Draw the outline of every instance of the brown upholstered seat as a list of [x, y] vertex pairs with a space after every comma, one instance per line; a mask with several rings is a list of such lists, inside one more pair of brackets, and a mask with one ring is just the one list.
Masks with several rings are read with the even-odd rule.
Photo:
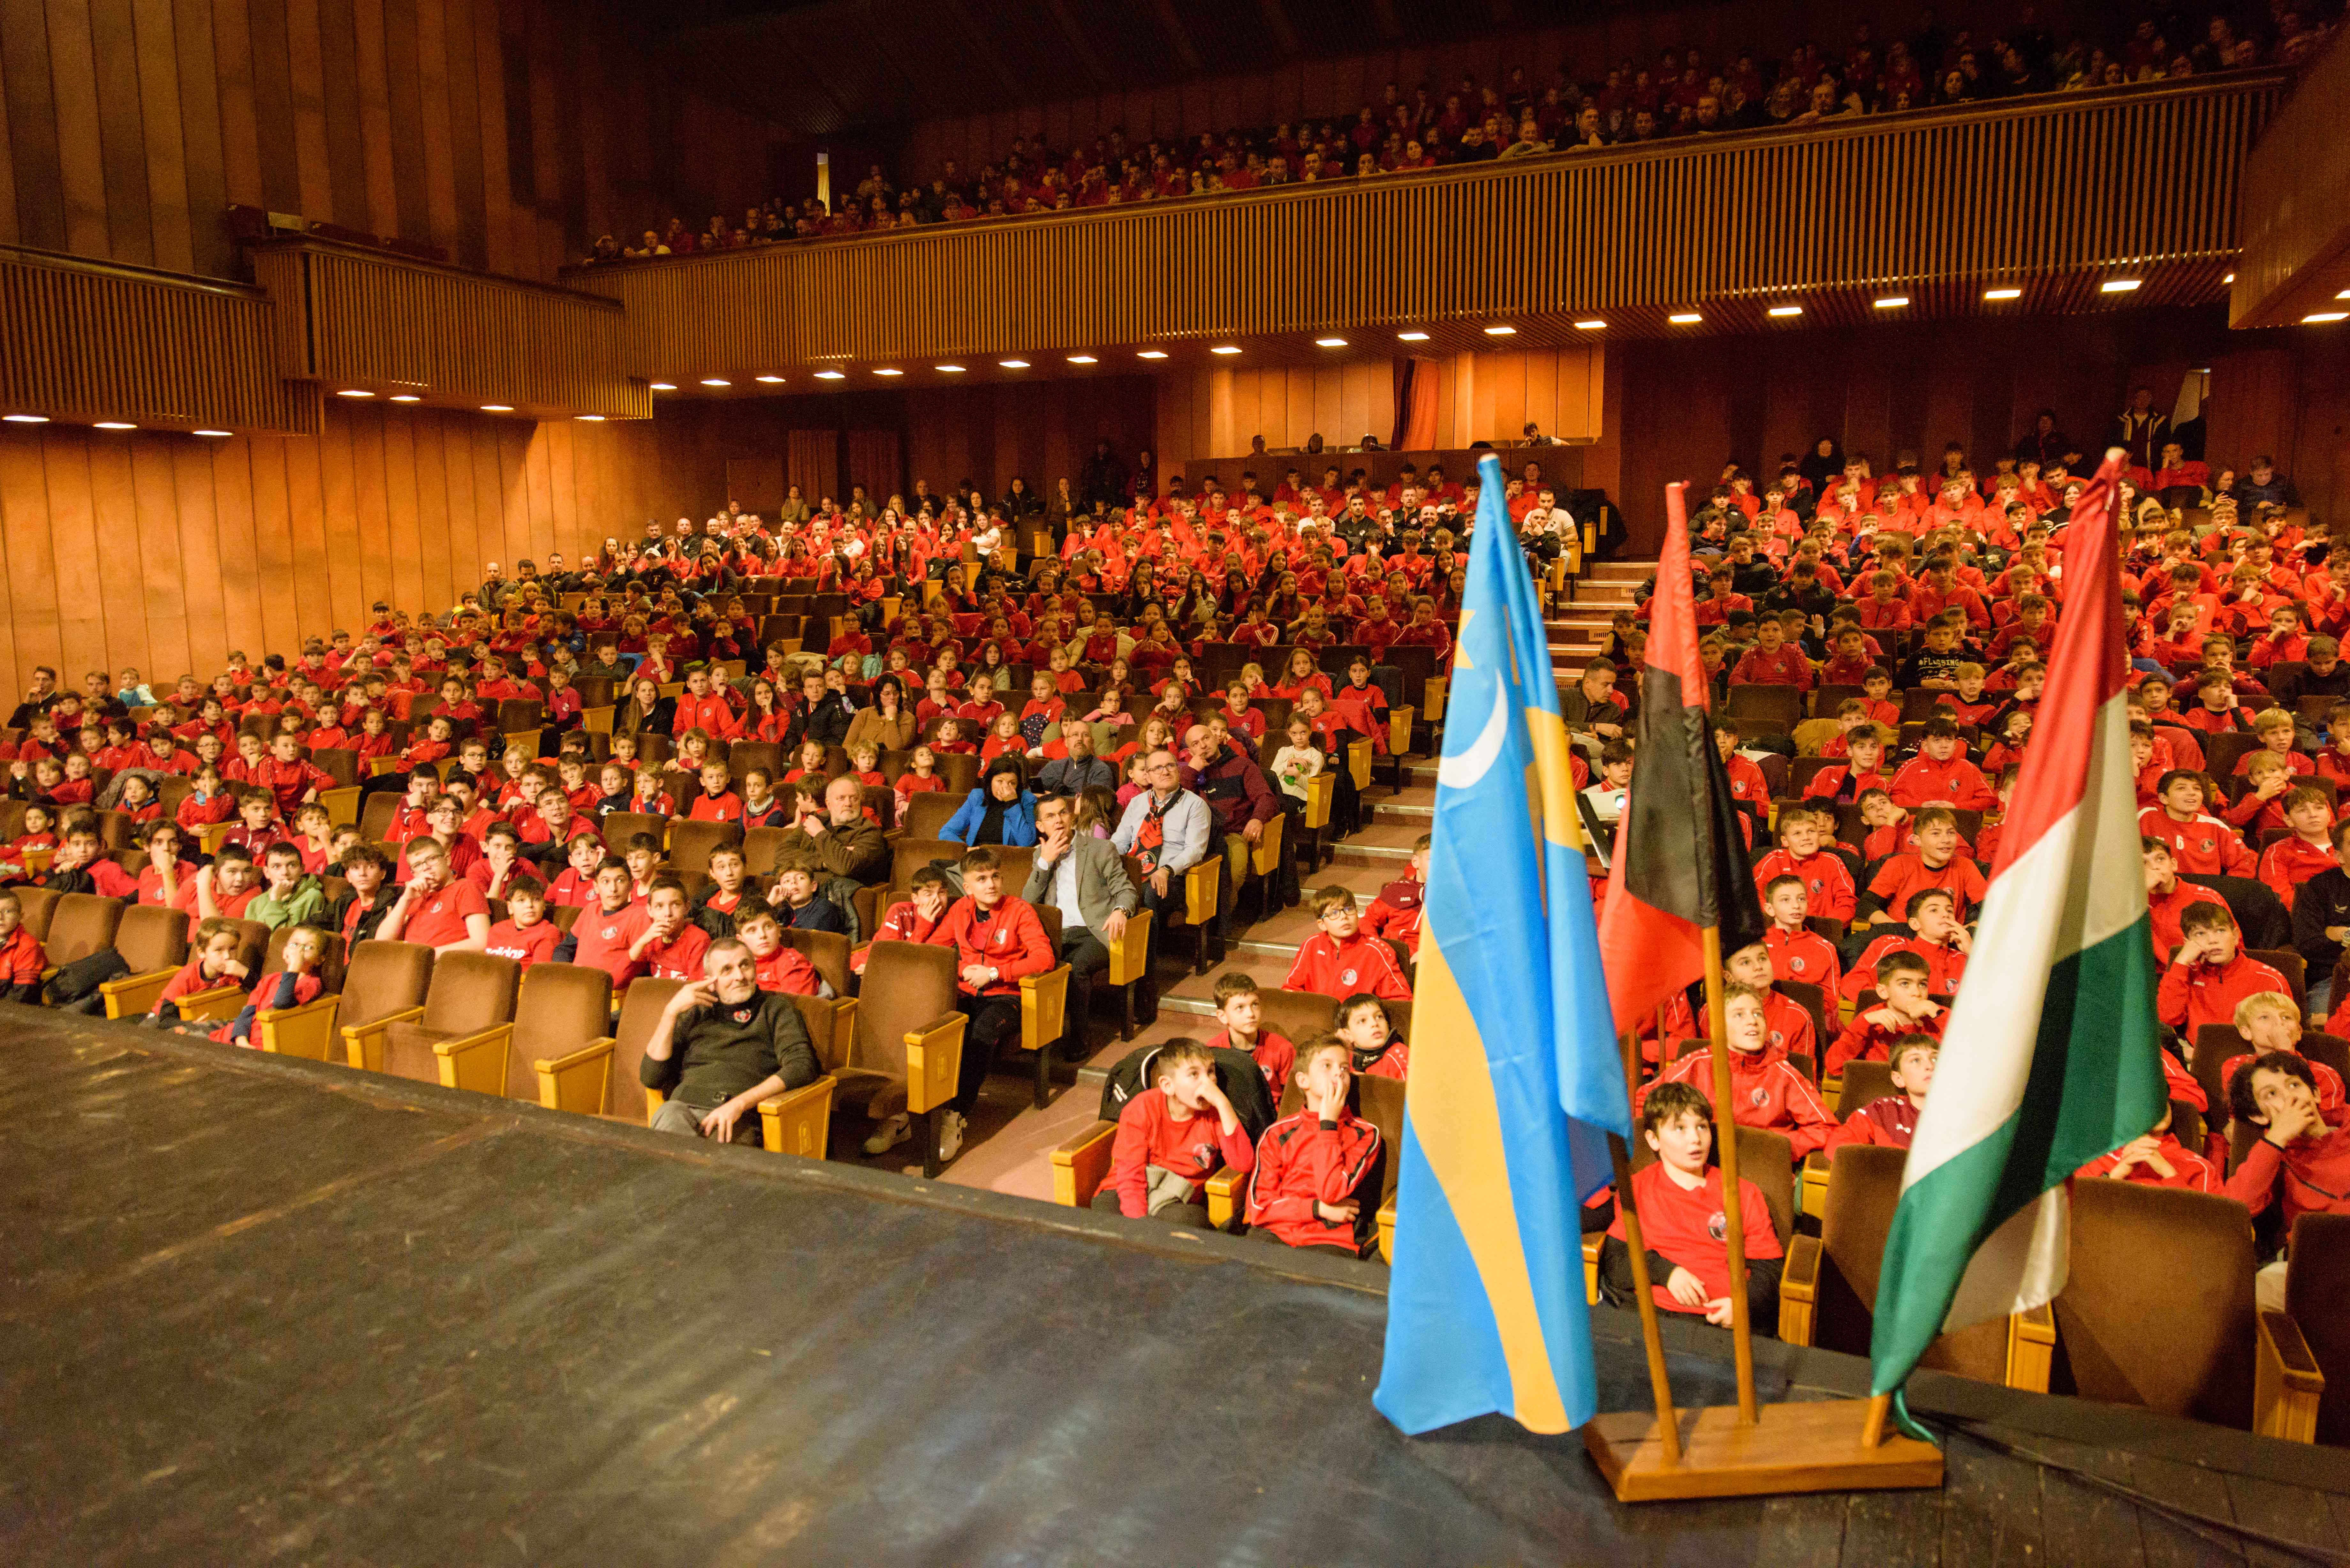
[[435, 955], [431, 948], [400, 941], [370, 940], [360, 944], [348, 957], [344, 966], [338, 1026], [348, 1029], [364, 1027], [392, 1013], [423, 1004], [433, 972]]
[[533, 965], [521, 978], [512, 1029], [507, 1035], [503, 1085], [504, 1097], [537, 1101], [540, 1096], [535, 1062], [564, 1055], [606, 1035], [610, 1021], [611, 980], [608, 971], [597, 966], [543, 962]]
[[679, 870], [706, 875], [711, 855], [721, 846], [739, 845], [743, 836], [739, 823], [679, 818], [671, 824], [667, 856], [669, 863]]
[[899, 825], [907, 839], [938, 839], [942, 829], [962, 805], [966, 797], [941, 790], [917, 794], [910, 797], [906, 812]]
[[639, 833], [650, 833], [657, 838], [662, 838], [671, 819], [650, 814], [629, 812], [613, 812], [604, 818], [601, 826], [601, 836], [608, 851], [615, 856], [622, 854], [631, 837]]
[[113, 946], [132, 974], [179, 967], [186, 962], [188, 922], [185, 911], [156, 905], [138, 905], [124, 909], [114, 934]]
[[[1266, 989], [1259, 992], [1262, 1008], [1261, 1028], [1276, 1032], [1295, 1044], [1302, 1044], [1309, 1036], [1331, 1031], [1338, 999], [1315, 992]], [[1412, 1003], [1409, 1000], [1384, 1001], [1394, 1035], [1409, 1042]], [[1198, 1036], [1203, 1040], [1217, 1032], [1221, 1025], [1203, 1018]]]
[[2305, 1212], [2297, 1218], [2293, 1231], [2286, 1298], [2286, 1312], [2299, 1325], [2326, 1384], [2318, 1409], [2314, 1440], [2324, 1444], [2350, 1447], [2350, 1215]]
[[92, 894], [70, 893], [59, 897], [51, 911], [44, 943], [49, 965], [59, 968], [114, 946], [116, 935], [126, 909], [123, 900]]
[[481, 952], [459, 951], [438, 956], [420, 1019], [390, 1023], [384, 1031], [384, 1072], [437, 1085], [442, 1079], [432, 1045], [437, 1042], [460, 1038], [514, 1020], [522, 968], [514, 961]]
[[36, 939], [45, 942], [56, 908], [62, 896], [53, 889], [32, 887], [21, 887], [16, 889], [19, 903], [21, 926]]
[[831, 985], [835, 998], [850, 996], [852, 989], [849, 967], [850, 943], [844, 933], [793, 928], [783, 931], [784, 941], [807, 960], [824, 981]]

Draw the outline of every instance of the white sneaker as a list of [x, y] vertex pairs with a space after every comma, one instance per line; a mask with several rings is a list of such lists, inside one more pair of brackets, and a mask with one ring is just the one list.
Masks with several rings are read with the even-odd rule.
[[967, 1120], [963, 1114], [949, 1109], [942, 1113], [939, 1137], [940, 1143], [939, 1157], [941, 1163], [951, 1160], [956, 1157], [964, 1142]]
[[864, 1142], [864, 1151], [869, 1155], [881, 1155], [910, 1137], [910, 1116], [904, 1112], [889, 1116]]

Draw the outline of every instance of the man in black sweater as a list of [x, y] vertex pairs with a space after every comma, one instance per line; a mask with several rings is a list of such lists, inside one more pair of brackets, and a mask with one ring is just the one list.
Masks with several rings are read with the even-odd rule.
[[639, 1071], [643, 1085], [668, 1096], [650, 1122], [652, 1129], [755, 1145], [762, 1142], [758, 1102], [814, 1081], [820, 1070], [796, 1005], [789, 995], [759, 990], [755, 959], [745, 943], [730, 939], [712, 943], [705, 957], [705, 980], [681, 989], [671, 1000], [645, 1051]]

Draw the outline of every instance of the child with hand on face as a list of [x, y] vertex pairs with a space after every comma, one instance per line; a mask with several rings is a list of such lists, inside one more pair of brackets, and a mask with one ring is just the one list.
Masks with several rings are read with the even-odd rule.
[[1311, 1038], [1297, 1054], [1295, 1078], [1305, 1101], [1300, 1110], [1274, 1123], [1258, 1143], [1255, 1169], [1248, 1186], [1245, 1216], [1253, 1233], [1295, 1246], [1328, 1246], [1366, 1257], [1376, 1241], [1376, 1211], [1382, 1148], [1378, 1129], [1348, 1107], [1352, 1054], [1344, 1042], [1326, 1034]]
[[283, 1012], [306, 1005], [323, 993], [323, 981], [317, 972], [323, 964], [328, 939], [324, 931], [308, 925], [299, 925], [288, 931], [283, 950], [283, 970], [275, 976], [265, 976], [251, 998], [233, 1020], [210, 1033], [213, 1041], [260, 1049], [253, 1036], [261, 1012]]
[[1215, 1062], [1209, 1049], [1194, 1040], [1178, 1039], [1162, 1047], [1153, 1064], [1154, 1086], [1130, 1098], [1118, 1117], [1110, 1179], [1092, 1199], [1094, 1209], [1191, 1228], [1211, 1228], [1205, 1204], [1205, 1182], [1222, 1168], [1250, 1172], [1255, 1165], [1256, 1150], [1232, 1104], [1217, 1082]]

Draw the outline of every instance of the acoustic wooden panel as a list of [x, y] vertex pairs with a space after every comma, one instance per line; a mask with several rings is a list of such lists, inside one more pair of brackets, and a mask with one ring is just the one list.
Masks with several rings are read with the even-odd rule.
[[2350, 307], [2334, 297], [2350, 286], [2350, 136], [2345, 135], [2344, 103], [2350, 95], [2350, 32], [2339, 29], [2322, 55], [2303, 70], [2290, 98], [2272, 118], [2243, 167], [2241, 216], [2242, 253], [2230, 298], [2232, 327], [2295, 325], [2305, 315]]
[[283, 381], [273, 339], [276, 311], [267, 296], [258, 289], [12, 247], [0, 247], [0, 401], [1, 410], [187, 428], [218, 427], [249, 431], [316, 431], [320, 410], [317, 389]]
[[639, 361], [665, 379], [809, 366], [1310, 332], [1324, 327], [1566, 317], [1596, 311], [1657, 321], [1669, 309], [1797, 289], [1877, 288], [1940, 278], [2034, 279], [2107, 266], [2232, 258], [2238, 174], [2282, 79], [2254, 73], [2156, 88], [1854, 120], [1802, 135], [1780, 132], [1243, 194], [1210, 202], [1124, 206], [1014, 222], [764, 248], [575, 273], [578, 285], [624, 300]]
[[279, 303], [278, 331], [284, 374], [380, 391], [409, 387], [437, 400], [504, 404], [535, 416], [597, 414], [618, 419], [650, 417], [652, 395], [627, 362], [628, 344], [619, 304], [600, 296], [473, 273], [368, 249], [307, 240], [265, 244], [254, 249], [255, 275]]
[[155, 681], [222, 669], [228, 651], [298, 653], [303, 639], [364, 627], [378, 599], [414, 612], [446, 610], [493, 559], [505, 566], [557, 549], [575, 561], [608, 536], [636, 537], [658, 488], [650, 424], [527, 423], [436, 410], [331, 405], [317, 436], [207, 439], [59, 426], [0, 428], [0, 693], [23, 690], [35, 665], [48, 664], [77, 686], [85, 670], [135, 666]]

